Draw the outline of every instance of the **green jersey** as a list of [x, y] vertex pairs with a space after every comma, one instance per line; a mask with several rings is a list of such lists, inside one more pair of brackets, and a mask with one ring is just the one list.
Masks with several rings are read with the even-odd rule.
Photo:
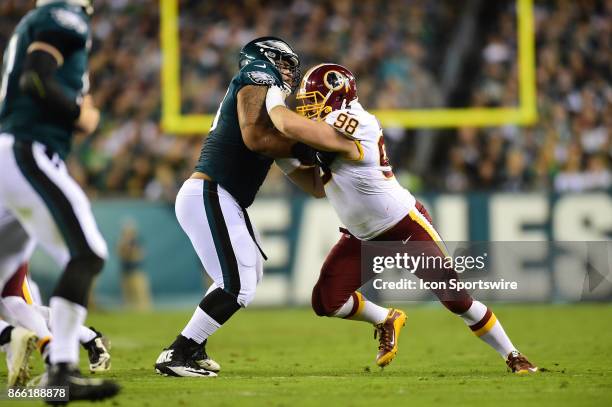
[[19, 81], [23, 70], [28, 48], [36, 39], [39, 34], [57, 35], [70, 42], [71, 51], [64, 56], [64, 61], [54, 74], [54, 78], [68, 97], [75, 100], [88, 92], [89, 83], [87, 70], [90, 29], [89, 18], [81, 7], [69, 5], [61, 1], [34, 9], [24, 16], [16, 28], [9, 42], [4, 55], [0, 93], [0, 131], [9, 133], [18, 139], [37, 141], [44, 144], [64, 158], [70, 150], [74, 125], [55, 117], [30, 96], [20, 90]]
[[272, 63], [256, 60], [244, 66], [232, 80], [224, 98], [218, 110], [207, 138], [204, 143], [196, 170], [207, 174], [231, 194], [244, 209], [251, 205], [274, 160], [250, 150], [244, 144], [239, 124], [237, 110], [237, 94], [241, 88], [248, 85], [265, 86], [277, 85], [282, 87], [282, 79], [280, 73]]

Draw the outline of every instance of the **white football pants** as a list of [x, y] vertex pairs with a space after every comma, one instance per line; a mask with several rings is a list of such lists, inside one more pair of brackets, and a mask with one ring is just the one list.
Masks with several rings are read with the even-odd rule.
[[248, 220], [239, 204], [225, 189], [216, 183], [197, 179], [189, 179], [184, 182], [177, 196], [175, 207], [177, 219], [190, 240], [205, 270], [217, 286], [236, 296], [239, 304], [244, 308], [253, 300], [257, 284], [261, 281], [263, 273], [263, 258], [254, 239], [259, 239], [257, 232], [253, 226], [253, 238], [249, 232]]

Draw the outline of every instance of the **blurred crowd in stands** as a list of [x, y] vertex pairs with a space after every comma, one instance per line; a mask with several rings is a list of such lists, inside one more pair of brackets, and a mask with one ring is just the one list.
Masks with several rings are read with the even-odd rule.
[[[460, 16], [461, 2], [413, 0], [383, 1], [330, 0], [322, 1], [292, 0], [247, 0], [223, 2], [181, 0], [182, 112], [187, 113], [214, 113], [236, 68], [240, 46], [257, 36], [274, 34], [287, 40], [301, 55], [304, 68], [325, 60], [345, 64], [357, 75], [360, 100], [367, 109], [419, 108], [440, 107], [444, 102], [438, 80], [446, 49]], [[462, 128], [446, 136], [452, 138], [439, 153], [442, 165], [427, 169], [427, 174], [410, 174], [428, 181], [420, 183], [422, 190], [461, 192], [476, 190], [505, 191], [553, 190], [560, 191], [580, 191], [611, 188], [612, 83], [611, 71], [612, 4], [610, 0], [564, 2], [536, 0], [537, 76], [539, 121], [531, 127]], [[93, 18], [93, 45], [90, 68], [94, 100], [103, 112], [102, 125], [93, 137], [78, 141], [69, 164], [73, 174], [92, 196], [129, 196], [172, 202], [180, 184], [192, 171], [207, 129], [188, 138], [165, 134], [160, 127], [160, 50], [158, 1], [148, 0], [95, 0], [96, 12]], [[516, 106], [518, 102], [516, 23], [513, 0], [506, 3], [479, 53], [478, 73], [469, 90], [465, 106]], [[1, 0], [0, 5], [0, 49], [4, 49], [13, 28], [22, 15], [33, 6], [34, 0]], [[289, 187], [277, 170], [264, 185], [265, 192], [286, 191]], [[410, 171], [409, 155], [391, 153], [398, 174]]]
[[[462, 128], [458, 130], [455, 143], [448, 151], [448, 166], [444, 182], [445, 189], [452, 191], [465, 191], [473, 188], [512, 191], [552, 189], [560, 192], [605, 189], [612, 187], [612, 67], [612, 1], [536, 1], [535, 16], [536, 26], [538, 123], [530, 128], [507, 127], [487, 129]], [[482, 73], [472, 93], [471, 107], [516, 106], [518, 102], [516, 16], [509, 9], [500, 15], [496, 25], [497, 31], [489, 35], [482, 54]]]

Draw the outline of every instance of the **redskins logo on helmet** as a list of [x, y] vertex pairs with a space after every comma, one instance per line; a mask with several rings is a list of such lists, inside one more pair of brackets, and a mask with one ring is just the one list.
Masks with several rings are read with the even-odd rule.
[[354, 75], [346, 68], [337, 64], [326, 63], [312, 67], [304, 76], [297, 94], [296, 99], [302, 104], [296, 108], [297, 112], [308, 118], [320, 120], [324, 119], [331, 111], [342, 109], [348, 106], [350, 102], [357, 100], [357, 93]]
[[348, 78], [339, 72], [337, 71], [331, 70], [326, 72], [323, 79], [326, 86], [330, 89], [334, 91], [338, 91], [344, 87], [348, 89], [349, 84]]

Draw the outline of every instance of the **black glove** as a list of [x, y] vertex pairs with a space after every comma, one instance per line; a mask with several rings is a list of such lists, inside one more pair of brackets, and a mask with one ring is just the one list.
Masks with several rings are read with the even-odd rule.
[[307, 166], [314, 166], [316, 162], [316, 150], [313, 148], [301, 142], [298, 142], [291, 147], [292, 157], [298, 159], [302, 165]]
[[335, 159], [338, 154], [337, 152], [331, 152], [317, 151], [316, 154], [316, 164], [324, 170], [329, 170], [329, 168]]

